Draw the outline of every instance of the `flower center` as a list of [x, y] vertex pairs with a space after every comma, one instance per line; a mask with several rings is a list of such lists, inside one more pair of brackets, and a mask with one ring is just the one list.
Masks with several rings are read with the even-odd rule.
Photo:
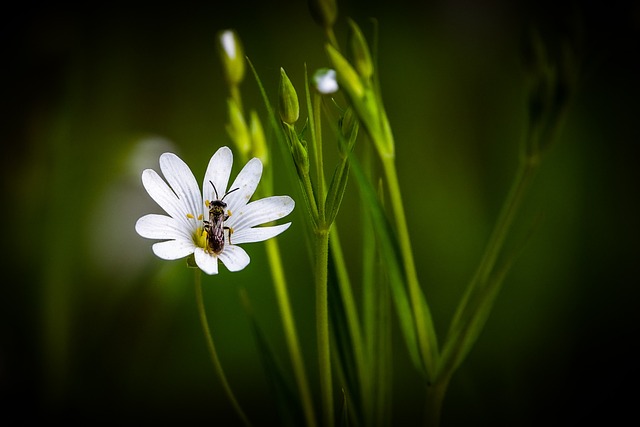
[[199, 247], [206, 249], [208, 248], [207, 237], [207, 232], [202, 228], [204, 227], [198, 227], [195, 232], [193, 236], [193, 240], [196, 246]]

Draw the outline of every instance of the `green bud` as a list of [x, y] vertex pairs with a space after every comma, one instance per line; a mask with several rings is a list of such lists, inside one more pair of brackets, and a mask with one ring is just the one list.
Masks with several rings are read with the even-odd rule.
[[228, 98], [229, 122], [227, 125], [227, 132], [239, 151], [247, 158], [251, 149], [251, 137], [245, 120], [241, 110], [233, 98]]
[[281, 68], [281, 76], [279, 86], [279, 112], [282, 122], [292, 125], [299, 119], [299, 108], [298, 97], [296, 91], [283, 68]]
[[308, 176], [310, 166], [308, 152], [305, 143], [296, 137], [292, 142], [292, 153], [293, 157], [297, 170], [299, 177]]
[[328, 43], [326, 46], [327, 53], [336, 71], [338, 80], [340, 84], [353, 98], [359, 99], [363, 97], [366, 92], [359, 75], [351, 65], [338, 50]]
[[358, 134], [359, 124], [357, 116], [352, 108], [349, 106], [339, 121], [340, 130], [343, 137], [339, 145], [340, 154], [344, 157], [348, 156], [353, 147]]
[[253, 157], [259, 158], [265, 166], [268, 164], [268, 151], [265, 137], [263, 129], [258, 115], [253, 109], [250, 114], [250, 131], [252, 143], [252, 153]]
[[245, 60], [242, 45], [238, 36], [234, 30], [223, 30], [218, 34], [219, 50], [223, 65], [226, 81], [231, 86], [238, 86], [242, 81], [244, 76], [245, 64]]
[[336, 0], [309, 0], [308, 3], [310, 13], [317, 24], [324, 28], [331, 28], [334, 24], [336, 20], [338, 12]]
[[366, 40], [361, 31], [355, 22], [349, 19], [349, 22], [352, 32], [350, 39], [350, 45], [356, 69], [360, 75], [365, 80], [369, 80], [373, 74], [374, 68], [370, 52]]

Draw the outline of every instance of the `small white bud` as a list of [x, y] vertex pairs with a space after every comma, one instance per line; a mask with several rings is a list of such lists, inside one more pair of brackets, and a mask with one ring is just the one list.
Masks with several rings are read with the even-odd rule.
[[319, 93], [324, 94], [331, 94], [337, 92], [339, 88], [338, 86], [336, 72], [334, 69], [323, 68], [318, 70], [314, 73], [313, 79], [315, 86]]

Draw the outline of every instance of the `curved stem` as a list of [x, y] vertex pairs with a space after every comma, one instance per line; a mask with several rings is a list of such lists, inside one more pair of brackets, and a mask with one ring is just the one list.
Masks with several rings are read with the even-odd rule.
[[279, 248], [277, 241], [273, 239], [266, 240], [267, 253], [273, 281], [282, 319], [285, 335], [302, 404], [307, 426], [312, 427], [316, 427], [316, 422], [311, 394], [301, 353], [296, 331], [295, 324], [289, 299]]
[[430, 311], [425, 301], [419, 284], [409, 236], [399, 183], [393, 157], [381, 157], [389, 191], [389, 195], [396, 223], [396, 229], [404, 266], [412, 308], [415, 317], [415, 324], [423, 359], [428, 376], [432, 377], [435, 371], [435, 366], [438, 355], [437, 341]]
[[227, 380], [220, 362], [217, 353], [207, 320], [204, 304], [201, 281], [201, 271], [196, 268], [194, 279], [197, 304], [201, 323], [214, 369], [219, 378], [226, 393], [234, 408], [241, 419], [245, 426], [252, 426], [238, 402]]

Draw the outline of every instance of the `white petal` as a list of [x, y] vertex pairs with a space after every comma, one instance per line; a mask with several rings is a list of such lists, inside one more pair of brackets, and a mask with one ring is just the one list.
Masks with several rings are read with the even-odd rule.
[[288, 229], [291, 223], [287, 223], [280, 225], [274, 226], [250, 228], [241, 230], [232, 234], [231, 239], [234, 245], [245, 243], [250, 243], [263, 241], [276, 236]]
[[210, 275], [218, 274], [218, 262], [217, 257], [205, 252], [203, 248], [196, 248], [194, 254], [196, 263], [201, 270]]
[[160, 167], [165, 178], [184, 206], [187, 212], [197, 217], [202, 214], [203, 204], [200, 195], [200, 190], [193, 174], [189, 167], [176, 155], [172, 153], [165, 153], [160, 156]]
[[182, 258], [187, 256], [194, 252], [195, 244], [191, 241], [183, 239], [178, 240], [173, 240], [156, 243], [152, 246], [153, 252], [159, 257], [166, 260], [173, 260]]
[[188, 240], [191, 234], [191, 230], [187, 229], [177, 220], [168, 216], [153, 214], [149, 214], [138, 219], [135, 226], [136, 232], [143, 237], [153, 239], [183, 239]]
[[221, 35], [221, 43], [227, 55], [231, 59], [235, 59], [236, 55], [236, 47], [234, 33], [229, 30], [225, 30]]
[[[233, 162], [233, 155], [229, 147], [223, 146], [214, 153], [209, 162], [204, 178], [202, 192], [203, 190], [203, 200], [215, 200], [216, 198], [215, 192], [216, 190], [218, 194], [218, 198], [222, 198], [226, 192], [226, 190]], [[215, 191], [212, 186], [211, 183], [215, 184]]]
[[224, 249], [218, 256], [220, 260], [224, 263], [228, 270], [233, 272], [242, 270], [249, 264], [250, 260], [249, 256], [241, 247], [233, 245], [226, 245]]
[[252, 227], [282, 218], [288, 215], [295, 208], [295, 202], [290, 196], [273, 196], [254, 201], [242, 207], [237, 211], [231, 210], [231, 215], [225, 224], [237, 231]]
[[162, 178], [153, 169], [145, 169], [142, 174], [142, 179], [143, 185], [148, 193], [157, 204], [169, 215], [174, 218], [180, 218], [184, 213], [184, 209], [176, 195]]
[[238, 190], [231, 193], [225, 201], [228, 203], [228, 209], [232, 212], [238, 210], [249, 202], [260, 180], [263, 167], [261, 161], [257, 158], [252, 158], [239, 173], [234, 182], [229, 188], [230, 191], [238, 187]]

